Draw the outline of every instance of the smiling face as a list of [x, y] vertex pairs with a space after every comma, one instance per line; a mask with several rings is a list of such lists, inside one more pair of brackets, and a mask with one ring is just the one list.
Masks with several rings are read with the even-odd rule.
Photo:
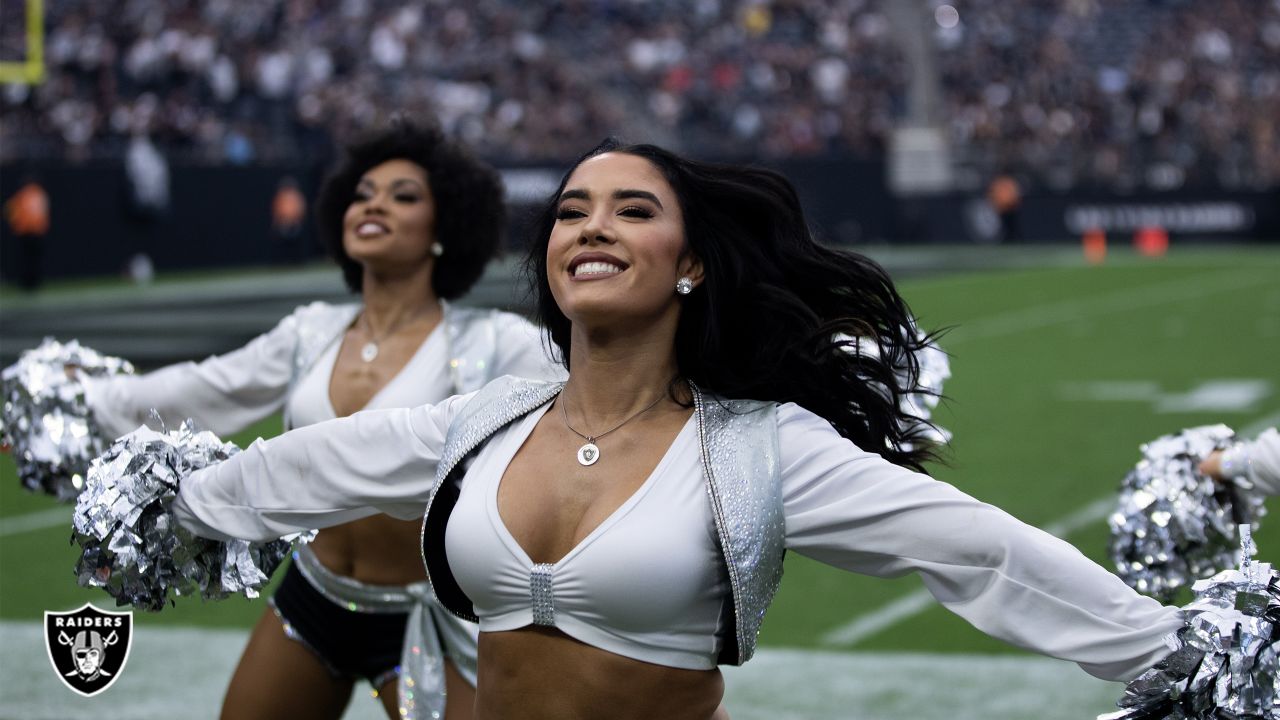
[[559, 199], [555, 221], [547, 248], [548, 284], [560, 310], [575, 324], [619, 327], [627, 322], [665, 316], [678, 317], [679, 304], [674, 288], [679, 277], [689, 276], [696, 284], [701, 281], [701, 264], [685, 250], [683, 210], [673, 189], [656, 167], [644, 158], [618, 151], [595, 156], [581, 163], [570, 176]]
[[370, 168], [361, 178], [356, 188], [354, 198], [345, 212], [343, 223], [343, 248], [352, 259], [368, 267], [376, 266], [392, 268], [415, 267], [432, 261], [430, 247], [435, 238], [435, 209], [426, 170], [418, 164], [402, 159], [392, 159]]

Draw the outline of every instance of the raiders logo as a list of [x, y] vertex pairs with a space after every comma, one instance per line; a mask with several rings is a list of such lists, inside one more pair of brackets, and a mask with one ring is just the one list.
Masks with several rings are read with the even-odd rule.
[[102, 692], [112, 685], [123, 670], [128, 658], [132, 636], [132, 612], [105, 612], [88, 603], [76, 610], [63, 613], [45, 611], [45, 636], [47, 653], [56, 674], [68, 688], [85, 697], [90, 697]]

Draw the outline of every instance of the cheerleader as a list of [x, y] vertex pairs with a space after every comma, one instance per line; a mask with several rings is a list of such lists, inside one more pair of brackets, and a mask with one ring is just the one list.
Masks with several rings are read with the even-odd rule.
[[[192, 417], [197, 425], [220, 434], [231, 433], [282, 410], [286, 428], [298, 428], [368, 410], [425, 405], [478, 389], [496, 376], [512, 375], [544, 379], [560, 375], [530, 322], [509, 313], [450, 305], [473, 286], [499, 245], [504, 219], [502, 188], [496, 172], [435, 129], [401, 122], [352, 144], [321, 190], [317, 208], [320, 233], [359, 302], [341, 305], [317, 303], [302, 307], [241, 349], [200, 362], [175, 365], [144, 375], [86, 379], [86, 399], [111, 438], [139, 427], [154, 407], [170, 426]], [[341, 717], [356, 681], [368, 680], [390, 718], [426, 716], [441, 709], [447, 688], [449, 720], [469, 717], [475, 680], [475, 625], [445, 613], [432, 601], [417, 548], [420, 522], [374, 515], [323, 529], [310, 544], [301, 546], [252, 634], [228, 688], [222, 712], [223, 718]]]
[[[812, 240], [793, 187], [769, 170], [696, 163], [652, 146], [606, 144], [589, 153], [567, 175], [543, 214], [529, 262], [541, 319], [570, 370], [566, 383], [501, 378], [478, 391], [414, 409], [372, 411], [295, 430], [188, 476], [171, 508], [183, 526], [210, 537], [270, 538], [302, 527], [346, 523], [382, 511], [405, 519], [424, 516], [421, 547], [435, 595], [456, 617], [480, 622], [476, 718], [593, 718], [703, 720], [726, 718], [720, 667], [750, 660], [765, 612], [781, 582], [784, 550], [792, 550], [851, 572], [890, 577], [916, 571], [938, 601], [993, 637], [1071, 662], [1104, 679], [1130, 679], [1169, 653], [1162, 638], [1182, 625], [1178, 611], [1139, 595], [1065, 543], [920, 472], [929, 448], [909, 442], [898, 400], [908, 384], [894, 377], [898, 359], [919, 349], [905, 303], [880, 267], [856, 254], [822, 247]], [[864, 354], [850, 338], [873, 340], [878, 353]]]

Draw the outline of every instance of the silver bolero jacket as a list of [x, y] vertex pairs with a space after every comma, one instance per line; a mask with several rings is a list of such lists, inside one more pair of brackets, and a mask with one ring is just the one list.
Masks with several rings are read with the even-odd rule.
[[[460, 307], [441, 301], [449, 354], [449, 366], [454, 395], [464, 394], [478, 390], [493, 378], [493, 366], [499, 343], [498, 319], [507, 315], [498, 310]], [[318, 301], [300, 308], [285, 321], [292, 324], [298, 340], [292, 358], [292, 373], [290, 389], [303, 377], [331, 344], [340, 338], [355, 319], [362, 306], [357, 303], [334, 305]], [[286, 415], [285, 428], [294, 427]]]
[[[740, 665], [752, 657], [764, 616], [780, 584], [783, 570], [785, 531], [780, 476], [780, 456], [775, 403], [744, 400], [725, 400], [705, 393], [692, 386], [703, 473], [715, 520], [721, 553], [731, 590], [736, 633], [727, 639], [718, 660], [721, 664]], [[466, 406], [449, 427], [423, 524], [421, 550], [437, 599], [442, 606], [462, 619], [478, 622], [472, 603], [458, 586], [444, 555], [447, 520], [458, 498], [461, 479], [469, 458], [496, 432], [549, 401], [560, 392], [564, 384], [505, 377], [486, 385]]]

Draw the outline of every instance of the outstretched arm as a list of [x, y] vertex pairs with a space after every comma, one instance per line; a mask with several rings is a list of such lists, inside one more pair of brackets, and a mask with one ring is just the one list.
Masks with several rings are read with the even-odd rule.
[[1137, 594], [1068, 544], [950, 486], [886, 462], [877, 455], [860, 450], [819, 417], [790, 404], [778, 409], [788, 549], [849, 571], [885, 577], [917, 572], [939, 602], [984, 632], [1022, 648], [1077, 663], [1089, 673], [1109, 680], [1128, 679], [1147, 669], [1170, 652], [1162, 638], [1182, 626], [1178, 611]]
[[291, 382], [300, 318], [316, 306], [301, 307], [269, 331], [257, 337], [240, 349], [196, 363], [192, 362], [179, 363], [142, 375], [120, 375], [102, 378], [83, 378], [86, 398], [95, 418], [110, 438], [119, 437], [145, 423], [151, 410], [155, 409], [167, 425], [175, 427], [188, 418], [194, 419], [199, 427], [223, 436], [238, 431], [278, 410], [284, 403]]
[[406, 409], [368, 411], [294, 430], [268, 441], [257, 440], [246, 450], [221, 463], [196, 472], [184, 479], [171, 509], [181, 524], [196, 534], [216, 539], [269, 540], [294, 532], [340, 524], [381, 512], [403, 519], [420, 517], [434, 485], [436, 468], [451, 419], [472, 396], [456, 396], [435, 405]]
[[1269, 428], [1252, 441], [1239, 442], [1224, 451], [1216, 451], [1202, 462], [1199, 469], [1203, 473], [1219, 480], [1247, 477], [1262, 492], [1268, 495], [1280, 495], [1280, 432], [1275, 428]]

